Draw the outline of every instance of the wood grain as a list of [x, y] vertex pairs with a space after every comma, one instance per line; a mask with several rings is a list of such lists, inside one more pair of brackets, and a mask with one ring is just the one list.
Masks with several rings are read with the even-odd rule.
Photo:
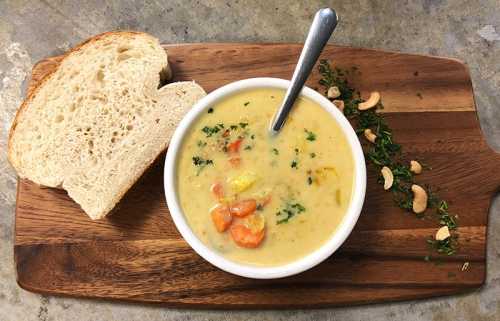
[[[476, 114], [470, 77], [467, 69], [459, 60], [335, 46], [328, 46], [322, 56], [343, 68], [359, 67], [359, 71], [352, 74], [352, 84], [366, 96], [372, 89], [382, 92], [387, 120], [408, 157], [421, 159], [433, 166], [419, 177], [420, 181], [440, 188], [439, 194], [450, 202], [451, 210], [460, 216], [460, 252], [454, 257], [439, 257], [440, 264], [427, 263], [422, 258], [429, 253], [425, 240], [436, 232], [436, 222], [429, 213], [426, 219], [419, 219], [394, 207], [389, 193], [384, 193], [376, 183], [377, 172], [368, 168], [367, 198], [360, 218], [352, 234], [338, 252], [316, 268], [296, 276], [277, 280], [250, 280], [222, 272], [202, 259], [183, 241], [170, 218], [163, 194], [162, 179], [164, 154], [159, 158], [122, 200], [112, 216], [100, 221], [91, 221], [63, 190], [43, 188], [24, 180], [19, 180], [16, 212], [15, 255], [18, 283], [25, 289], [43, 293], [161, 303], [171, 306], [222, 308], [286, 308], [334, 306], [420, 298], [457, 293], [480, 287], [485, 280], [487, 216], [491, 199], [500, 183], [500, 157], [490, 149], [482, 136]], [[236, 80], [264, 76], [290, 78], [301, 47], [294, 44], [193, 44], [165, 46], [177, 81], [194, 79], [209, 91]], [[34, 67], [30, 89], [46, 74], [57, 66], [60, 57], [45, 59]], [[314, 73], [307, 83], [317, 89], [318, 73]], [[470, 269], [462, 273], [461, 268], [465, 261], [470, 262]]]

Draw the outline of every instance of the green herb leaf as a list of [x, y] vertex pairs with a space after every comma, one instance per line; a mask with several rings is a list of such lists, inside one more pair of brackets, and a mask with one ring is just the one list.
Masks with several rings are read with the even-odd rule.
[[456, 235], [449, 237], [446, 239], [441, 241], [435, 240], [431, 237], [427, 240], [428, 244], [438, 252], [438, 253], [450, 256], [451, 255], [455, 254], [457, 249], [457, 241], [458, 237], [459, 236]]
[[217, 125], [212, 127], [208, 126], [206, 126], [202, 128], [202, 132], [205, 133], [207, 138], [213, 136], [213, 135], [218, 133], [220, 130], [224, 128], [224, 125], [222, 124], [217, 124]]
[[281, 224], [286, 223], [292, 218], [298, 214], [302, 213], [306, 211], [305, 207], [299, 203], [291, 201], [289, 201], [285, 203], [284, 208], [283, 208], [275, 214], [278, 217], [277, 224]]
[[208, 165], [214, 165], [213, 160], [209, 159], [205, 159], [199, 156], [195, 156], [193, 157], [192, 158], [193, 164], [198, 167], [196, 176], [197, 175], [198, 176], [203, 169]]
[[304, 130], [307, 136], [306, 135], [306, 140], [311, 141], [315, 141], [316, 139], [316, 135], [312, 132], [304, 128]]

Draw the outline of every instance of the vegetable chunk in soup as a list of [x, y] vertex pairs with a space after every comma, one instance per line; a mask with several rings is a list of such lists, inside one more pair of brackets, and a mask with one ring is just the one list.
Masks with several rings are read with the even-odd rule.
[[350, 203], [354, 181], [354, 163], [350, 146], [340, 127], [328, 112], [310, 100], [300, 97], [281, 132], [276, 137], [270, 137], [268, 131], [270, 120], [282, 101], [285, 92], [279, 89], [262, 88], [239, 92], [219, 102], [207, 110], [190, 129], [183, 143], [177, 163], [177, 190], [180, 203], [188, 223], [200, 240], [228, 259], [241, 263], [262, 266], [275, 266], [289, 263], [309, 254], [323, 245], [332, 235], [341, 222]]

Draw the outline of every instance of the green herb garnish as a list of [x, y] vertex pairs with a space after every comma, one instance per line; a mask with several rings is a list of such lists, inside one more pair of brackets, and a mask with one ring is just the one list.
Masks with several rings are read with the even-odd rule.
[[239, 124], [242, 129], [244, 129], [248, 124], [249, 123], [240, 122]]
[[310, 152], [310, 157], [313, 158], [317, 157], [316, 156], [316, 153], [312, 152], [311, 154]]
[[274, 148], [273, 147], [272, 151], [274, 155], [279, 155], [279, 153], [278, 149]]
[[244, 103], [244, 106], [247, 106], [251, 103], [247, 101], [247, 102]]
[[448, 204], [445, 200], [441, 200], [438, 207], [437, 208], [437, 213], [439, 217], [440, 224], [443, 226], [447, 226], [450, 230], [455, 230], [457, 227], [457, 217], [453, 215], [451, 215], [448, 211]]
[[244, 150], [251, 150], [252, 148], [252, 146], [248, 145], [244, 147]]
[[299, 203], [295, 202], [286, 202], [285, 206], [281, 210], [276, 213], [277, 218], [278, 216], [277, 224], [281, 224], [286, 223], [292, 218], [296, 215], [301, 213], [305, 211], [306, 209], [304, 206]]
[[208, 126], [206, 126], [202, 128], [202, 132], [205, 133], [207, 138], [212, 136], [217, 133], [222, 129], [224, 128], [224, 125], [222, 124], [218, 124], [212, 127]]
[[197, 146], [201, 148], [206, 146], [207, 144], [206, 142], [199, 140], [198, 139]]
[[309, 186], [310, 185], [313, 183], [313, 180], [311, 176], [308, 176], [307, 181]]
[[306, 137], [307, 140], [310, 141], [315, 141], [316, 139], [316, 135], [312, 132], [306, 129], [304, 129], [305, 132], [307, 136]]
[[298, 168], [298, 164], [297, 160], [292, 160], [291, 165], [290, 164], [291, 168], [299, 169]]
[[447, 238], [447, 239], [440, 241], [436, 240], [431, 237], [427, 240], [428, 244], [435, 250], [439, 253], [442, 254], [450, 256], [456, 253], [456, 251], [458, 246], [457, 242], [458, 238], [457, 234], [452, 236]]
[[205, 159], [199, 156], [195, 156], [193, 157], [192, 158], [193, 164], [198, 167], [196, 176], [197, 175], [198, 176], [203, 169], [208, 165], [214, 165], [213, 160], [207, 159]]
[[207, 112], [209, 113], [213, 113], [214, 109], [211, 107], [210, 107]]

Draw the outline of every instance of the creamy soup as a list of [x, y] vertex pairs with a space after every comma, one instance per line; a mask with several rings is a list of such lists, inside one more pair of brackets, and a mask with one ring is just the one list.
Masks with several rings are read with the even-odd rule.
[[331, 115], [313, 102], [303, 97], [299, 98], [285, 125], [276, 137], [269, 137], [268, 130], [271, 118], [284, 98], [284, 91], [277, 89], [254, 89], [237, 93], [217, 103], [200, 116], [188, 132], [181, 148], [177, 166], [178, 197], [188, 223], [196, 235], [208, 246], [227, 258], [237, 262], [261, 266], [271, 266], [282, 265], [298, 259], [316, 250], [330, 238], [342, 220], [350, 203], [354, 182], [354, 161], [347, 139]]

